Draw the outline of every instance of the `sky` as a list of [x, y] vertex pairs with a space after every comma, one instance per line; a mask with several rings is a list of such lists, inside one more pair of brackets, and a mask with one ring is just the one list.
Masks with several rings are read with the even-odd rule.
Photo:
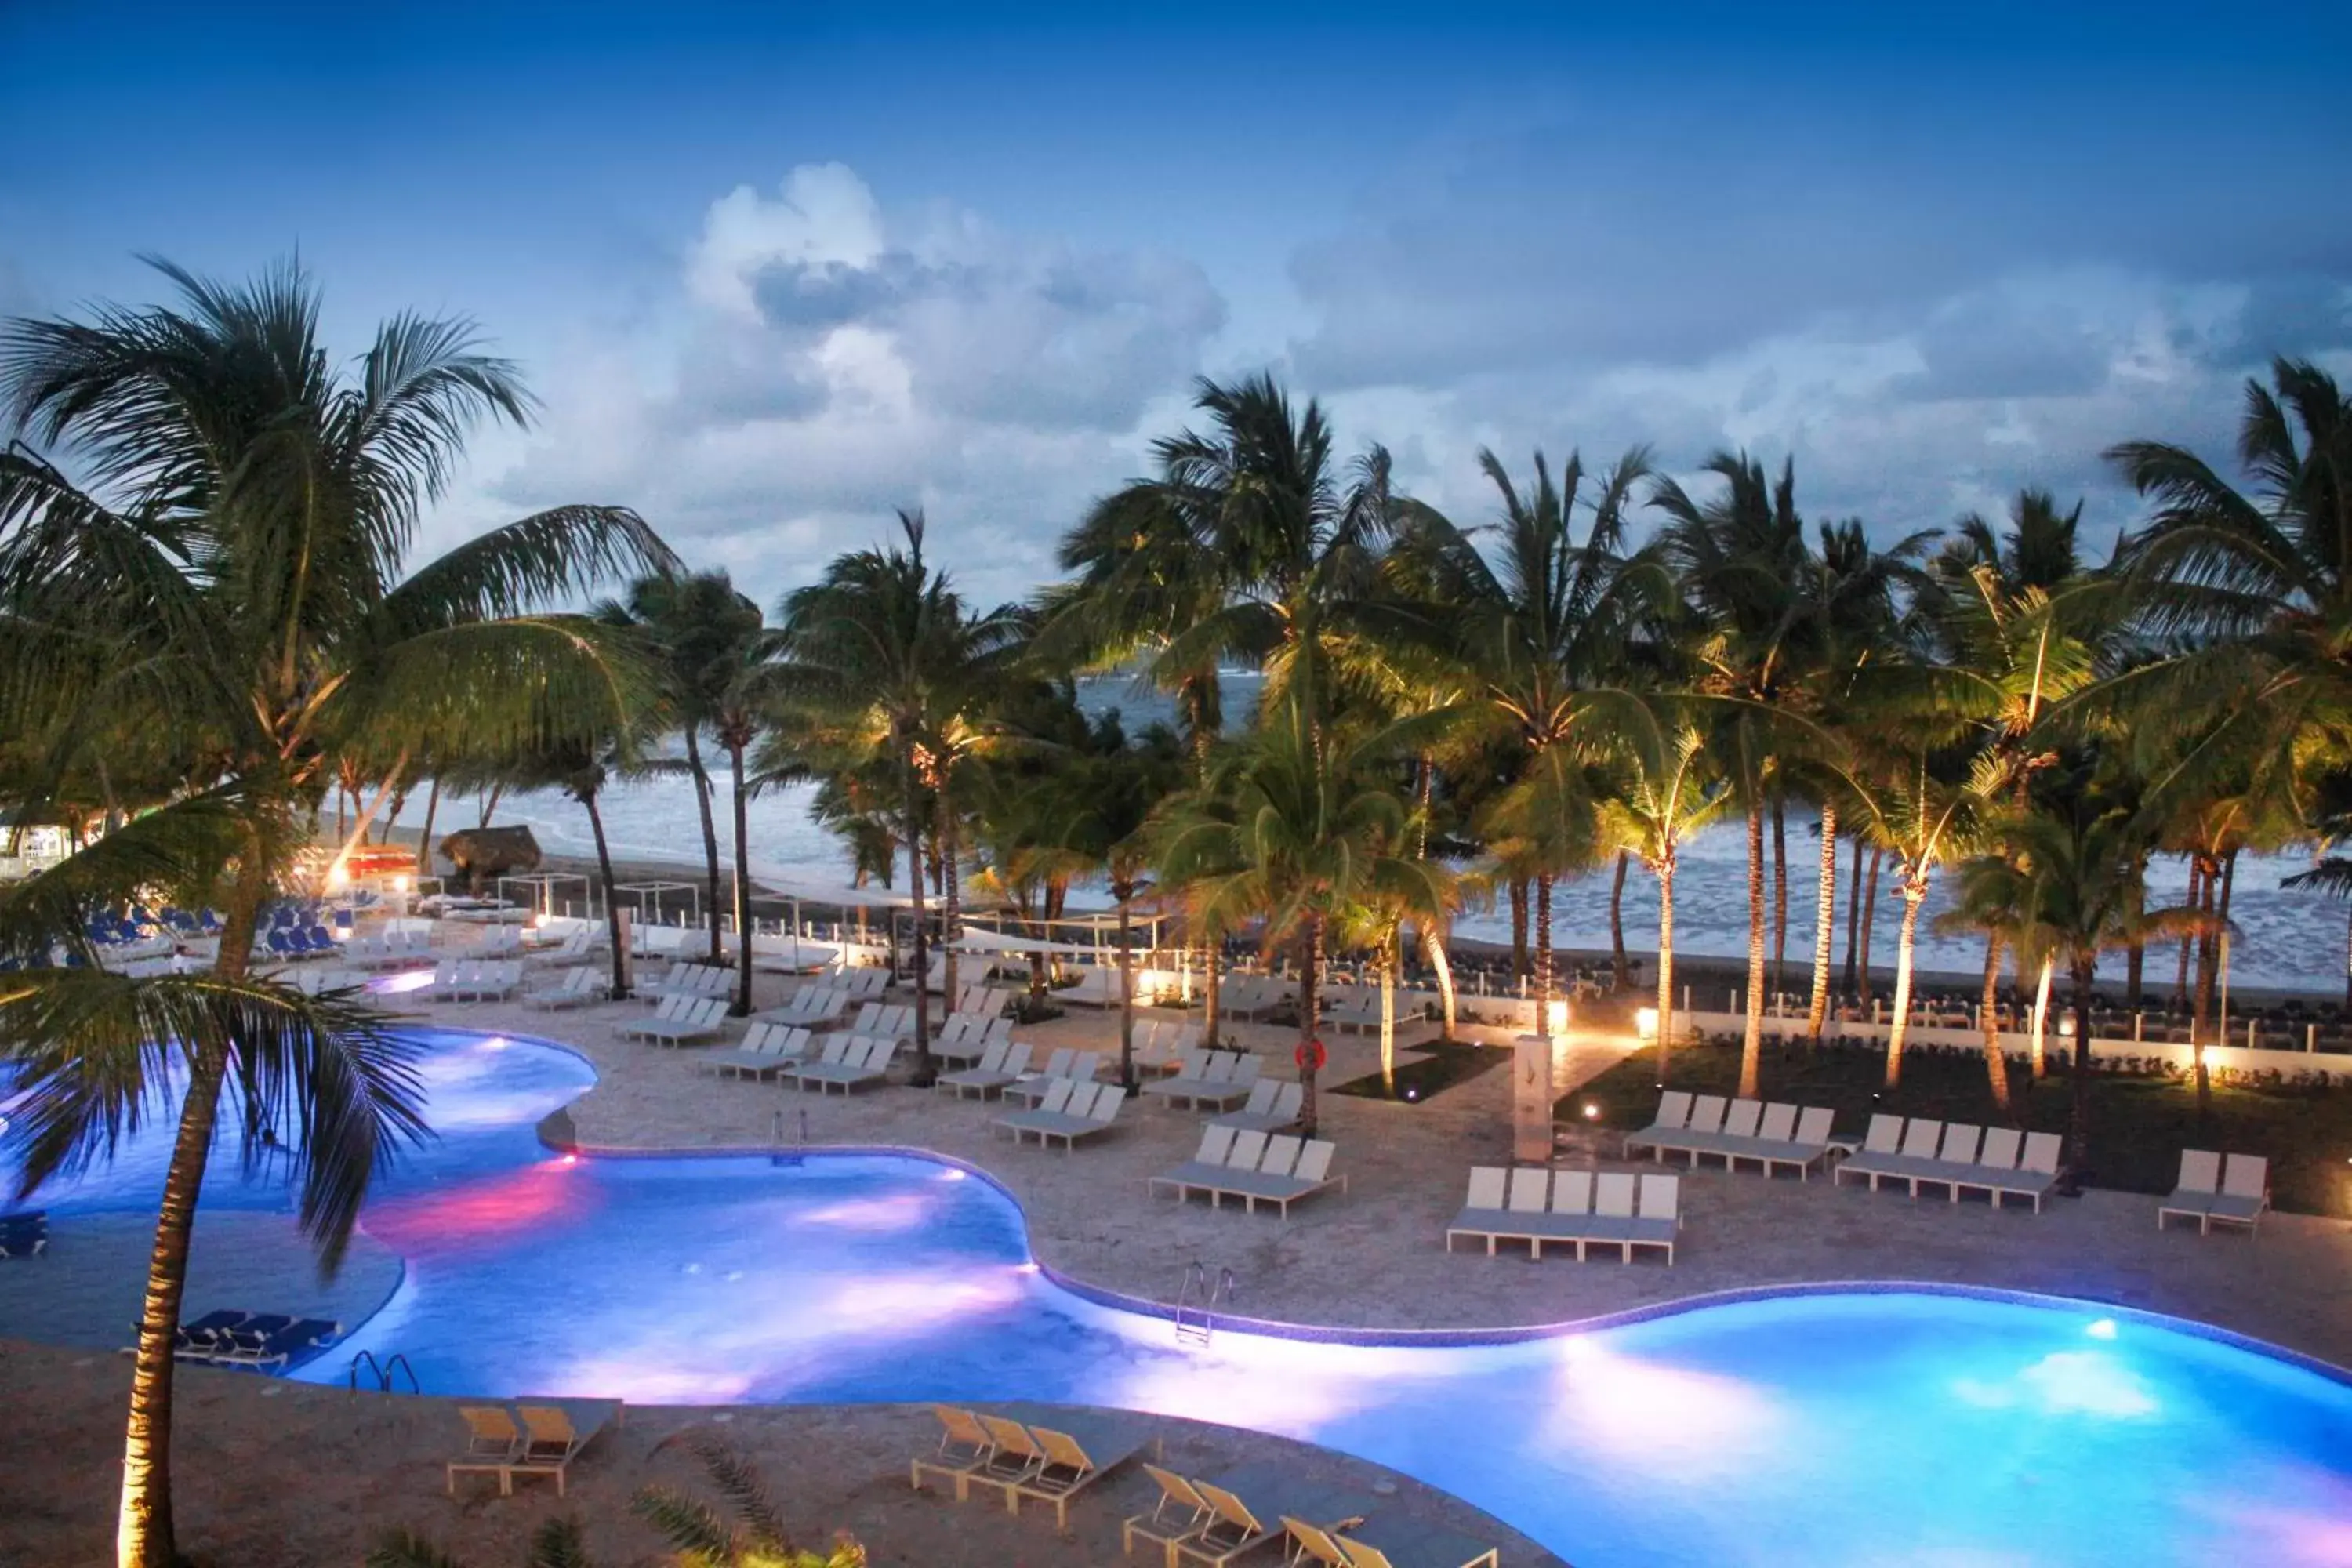
[[2123, 438], [2178, 439], [2226, 462], [2244, 380], [2281, 353], [2352, 371], [2352, 5], [982, 5], [387, 4], [360, 7], [0, 0], [0, 314], [52, 315], [164, 295], [142, 254], [230, 278], [297, 256], [324, 289], [330, 342], [351, 355], [395, 310], [467, 315], [541, 400], [530, 430], [488, 432], [419, 532], [422, 552], [541, 507], [593, 500], [636, 507], [696, 565], [723, 565], [764, 603], [883, 532], [898, 507], [927, 510], [935, 556], [976, 600], [1016, 598], [1054, 574], [1054, 542], [1093, 498], [1147, 470], [1149, 442], [1184, 426], [1194, 380], [1267, 370], [1331, 408], [1345, 447], [1387, 445], [1402, 485], [1466, 524], [1494, 518], [1481, 447], [1527, 474], [1536, 450], [1600, 465], [1638, 442], [1677, 474], [1728, 447], [1793, 465], [1809, 518], [1860, 517], [1882, 541], [2002, 508], [2024, 484], [2080, 500], [2095, 550], [2137, 516], [2098, 454]]

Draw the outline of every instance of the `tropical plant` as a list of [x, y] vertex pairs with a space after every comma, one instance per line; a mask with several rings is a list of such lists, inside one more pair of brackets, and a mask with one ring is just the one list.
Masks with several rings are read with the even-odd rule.
[[936, 834], [944, 872], [948, 984], [955, 985], [956, 816], [950, 787], [955, 766], [970, 753], [980, 732], [976, 722], [991, 679], [1017, 649], [1023, 617], [1008, 606], [976, 617], [924, 556], [926, 524], [919, 511], [899, 512], [902, 546], [864, 550], [835, 558], [819, 582], [785, 596], [775, 658], [761, 679], [768, 698], [803, 734], [803, 746], [851, 770], [883, 763], [898, 774], [900, 834], [908, 854], [917, 993], [917, 1084], [929, 1084], [936, 1070], [929, 1042], [928, 931], [922, 846]]
[[[0, 732], [55, 734], [58, 758], [79, 760], [128, 725], [166, 739], [183, 790], [215, 802], [232, 842], [205, 852], [223, 875], [224, 931], [211, 985], [239, 999], [261, 907], [287, 880], [297, 821], [318, 802], [345, 752], [394, 759], [506, 756], [559, 735], [592, 733], [634, 706], [644, 683], [602, 627], [583, 616], [534, 613], [572, 600], [603, 579], [667, 566], [671, 553], [635, 514], [613, 507], [562, 507], [488, 532], [402, 577], [421, 509], [440, 495], [478, 420], [524, 421], [528, 403], [510, 364], [478, 353], [467, 322], [399, 316], [382, 327], [352, 375], [338, 372], [319, 339], [317, 290], [291, 266], [241, 286], [215, 284], [159, 261], [180, 298], [171, 307], [98, 307], [88, 320], [16, 321], [0, 331], [0, 417], [28, 440], [0, 453]], [[136, 1351], [117, 1552], [126, 1568], [166, 1568], [173, 1551], [167, 1475], [172, 1357], [194, 1209], [225, 1087], [253, 1058], [227, 1031], [189, 1028], [176, 1037], [187, 1077]], [[362, 1024], [356, 1009], [282, 1032], [289, 1094], [308, 1116], [331, 1107], [320, 1076], [352, 1075], [334, 1042]], [[354, 1186], [317, 1212], [331, 1244], [357, 1205]], [[45, 1018], [18, 1039], [44, 1050], [65, 1020]]]
[[719, 843], [712, 806], [713, 785], [701, 752], [701, 737], [707, 731], [728, 755], [730, 766], [734, 862], [733, 919], [738, 941], [735, 1016], [751, 1012], [751, 935], [746, 753], [761, 733], [757, 682], [773, 643], [757, 603], [736, 590], [724, 570], [686, 574], [666, 574], [641, 578], [629, 588], [628, 617], [647, 633], [659, 657], [666, 691], [684, 742], [686, 769], [695, 787], [705, 852], [710, 921], [709, 953], [713, 964], [725, 963], [717, 912], [721, 906]]
[[1402, 721], [1369, 731], [1315, 722], [1311, 679], [1295, 679], [1252, 732], [1222, 747], [1208, 784], [1171, 800], [1156, 833], [1162, 883], [1182, 888], [1217, 930], [1235, 928], [1253, 917], [1263, 917], [1268, 946], [1294, 941], [1300, 972], [1297, 1056], [1303, 1089], [1300, 1126], [1310, 1135], [1317, 1125], [1317, 1082], [1320, 1066], [1318, 983], [1328, 936], [1361, 927], [1365, 910], [1385, 900], [1437, 905], [1450, 897], [1444, 868], [1409, 854], [1413, 823], [1397, 787], [1402, 766], [1428, 729], [1426, 720]]
[[[1534, 456], [1535, 484], [1523, 493], [1496, 454], [1482, 448], [1479, 464], [1501, 498], [1500, 547], [1490, 561], [1475, 535], [1422, 508], [1406, 517], [1394, 554], [1439, 635], [1433, 639], [1454, 657], [1468, 700], [1459, 716], [1467, 731], [1506, 749], [1512, 782], [1485, 813], [1488, 839], [1509, 883], [1531, 888], [1538, 1027], [1549, 1030], [1555, 991], [1551, 935], [1552, 893], [1559, 877], [1590, 868], [1596, 851], [1592, 806], [1578, 756], [1589, 690], [1623, 674], [1633, 664], [1636, 636], [1671, 588], [1661, 562], [1652, 555], [1627, 556], [1625, 536], [1633, 491], [1650, 475], [1646, 451], [1634, 447], [1587, 486], [1580, 457], [1573, 452], [1556, 481], [1541, 451]], [[1574, 513], [1580, 507], [1591, 514], [1584, 539], [1576, 539]]]

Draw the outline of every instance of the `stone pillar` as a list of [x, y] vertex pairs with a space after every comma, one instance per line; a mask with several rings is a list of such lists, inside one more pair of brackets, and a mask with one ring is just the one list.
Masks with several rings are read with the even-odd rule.
[[1521, 1163], [1542, 1164], [1549, 1161], [1552, 1152], [1553, 1083], [1554, 1049], [1551, 1037], [1542, 1034], [1518, 1035], [1514, 1045], [1513, 1080], [1513, 1159]]

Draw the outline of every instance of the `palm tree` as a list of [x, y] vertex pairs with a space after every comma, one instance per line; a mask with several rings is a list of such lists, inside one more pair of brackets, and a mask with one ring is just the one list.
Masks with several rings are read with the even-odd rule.
[[1076, 773], [1084, 794], [1071, 828], [1072, 841], [1089, 862], [1101, 868], [1117, 908], [1120, 989], [1120, 1082], [1132, 1091], [1137, 1082], [1133, 1063], [1134, 982], [1131, 915], [1134, 899], [1143, 890], [1152, 847], [1148, 830], [1153, 810], [1177, 786], [1184, 772], [1183, 752], [1173, 732], [1156, 724], [1130, 742], [1113, 713], [1097, 721], [1087, 758]]
[[939, 845], [945, 875], [949, 985], [954, 985], [955, 817], [949, 789], [953, 767], [970, 752], [977, 732], [973, 723], [991, 676], [1016, 647], [1021, 617], [1008, 607], [973, 617], [943, 574], [932, 571], [924, 558], [925, 521], [919, 510], [898, 513], [904, 544], [837, 556], [817, 584], [789, 593], [782, 606], [776, 659], [762, 677], [762, 688], [824, 752], [851, 763], [885, 763], [898, 774], [901, 834], [908, 862], [916, 990], [917, 1059], [914, 1082], [927, 1086], [936, 1071], [929, 1041], [928, 933], [923, 854], [927, 823], [946, 840]]
[[630, 586], [627, 617], [648, 633], [659, 657], [666, 690], [681, 729], [687, 771], [694, 782], [705, 850], [710, 923], [709, 953], [713, 965], [726, 963], [717, 913], [721, 905], [719, 843], [712, 806], [713, 785], [701, 752], [701, 736], [709, 731], [729, 755], [732, 776], [735, 896], [732, 908], [739, 944], [735, 1016], [751, 1012], [751, 964], [745, 754], [760, 733], [753, 688], [772, 641], [757, 602], [736, 591], [724, 570], [684, 574], [667, 574], [643, 577]]
[[1296, 941], [1300, 974], [1298, 1063], [1303, 1089], [1300, 1125], [1310, 1136], [1317, 1126], [1317, 1079], [1321, 1066], [1318, 982], [1328, 936], [1361, 925], [1365, 910], [1385, 900], [1440, 905], [1450, 896], [1444, 868], [1407, 853], [1412, 831], [1411, 812], [1396, 787], [1402, 767], [1425, 735], [1426, 721], [1404, 721], [1368, 732], [1316, 722], [1311, 679], [1294, 682], [1251, 733], [1222, 748], [1209, 784], [1170, 801], [1156, 835], [1163, 883], [1186, 889], [1216, 929], [1230, 929], [1262, 915], [1268, 945]]
[[1664, 542], [1698, 627], [1684, 648], [1696, 667], [1696, 689], [1717, 700], [1715, 743], [1730, 760], [1730, 773], [1746, 810], [1748, 855], [1749, 942], [1746, 1026], [1738, 1093], [1753, 1098], [1759, 1079], [1766, 969], [1764, 817], [1783, 794], [1789, 721], [1797, 715], [1819, 650], [1819, 607], [1811, 590], [1819, 576], [1805, 542], [1803, 524], [1794, 504], [1792, 463], [1786, 463], [1777, 482], [1768, 482], [1762, 465], [1743, 454], [1717, 453], [1704, 467], [1725, 485], [1722, 494], [1701, 504], [1672, 479], [1661, 478], [1652, 487], [1651, 502], [1667, 515]]
[[[213, 283], [159, 261], [180, 298], [173, 307], [99, 307], [89, 321], [16, 321], [0, 332], [0, 418], [77, 471], [81, 482], [21, 442], [0, 455], [0, 732], [58, 732], [65, 755], [82, 757], [108, 728], [134, 723], [168, 741], [186, 786], [222, 801], [236, 837], [213, 994], [240, 999], [259, 910], [287, 877], [297, 821], [347, 751], [458, 758], [510, 755], [555, 735], [592, 733], [631, 709], [643, 684], [604, 630], [584, 617], [530, 612], [575, 599], [601, 580], [668, 565], [670, 552], [635, 514], [612, 507], [562, 507], [493, 531], [401, 577], [421, 510], [443, 491], [476, 422], [526, 419], [527, 400], [510, 364], [478, 353], [468, 323], [402, 315], [383, 325], [353, 374], [338, 371], [317, 336], [318, 292], [290, 266], [240, 287]], [[118, 1547], [124, 1568], [165, 1568], [174, 1554], [167, 1479], [172, 1358], [194, 1210], [225, 1085], [254, 1058], [241, 1035], [187, 1026], [176, 1038], [190, 1075], [157, 1228], [134, 1365]], [[285, 1058], [329, 1061], [357, 1015], [293, 1029], [279, 1015]], [[288, 1090], [314, 1112], [325, 1105], [316, 1075], [292, 1074], [310, 1090]]]
[[[1452, 655], [1470, 702], [1463, 716], [1470, 742], [1490, 741], [1508, 750], [1513, 781], [1486, 817], [1512, 885], [1531, 885], [1538, 1029], [1549, 1032], [1555, 988], [1551, 937], [1552, 891], [1559, 877], [1589, 867], [1593, 852], [1591, 801], [1574, 755], [1587, 708], [1585, 694], [1631, 668], [1637, 634], [1670, 588], [1659, 560], [1623, 553], [1633, 491], [1650, 474], [1647, 453], [1637, 447], [1587, 486], [1580, 457], [1572, 453], [1556, 482], [1541, 451], [1534, 455], [1535, 485], [1523, 493], [1493, 451], [1481, 449], [1479, 462], [1502, 500], [1501, 546], [1491, 561], [1474, 534], [1422, 508], [1406, 517], [1396, 549], [1398, 574], [1443, 633], [1430, 639]], [[1580, 505], [1591, 518], [1581, 543], [1576, 539], [1573, 513]]]
[[1635, 855], [1659, 883], [1659, 927], [1656, 1015], [1660, 1083], [1666, 1081], [1673, 1037], [1674, 892], [1680, 845], [1723, 813], [1731, 798], [1729, 783], [1716, 770], [1700, 727], [1670, 699], [1629, 693], [1612, 704], [1613, 753], [1607, 763], [1609, 784], [1599, 804], [1604, 841]]

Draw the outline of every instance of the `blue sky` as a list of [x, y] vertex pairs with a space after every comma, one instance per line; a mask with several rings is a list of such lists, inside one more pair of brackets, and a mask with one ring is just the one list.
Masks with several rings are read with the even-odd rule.
[[2132, 516], [2095, 458], [2114, 439], [2163, 435], [2223, 454], [2242, 379], [2273, 352], [2314, 356], [2352, 374], [2351, 6], [2270, 6], [2252, 23], [2216, 6], [146, 6], [20, 0], [0, 9], [0, 312], [152, 296], [139, 251], [233, 275], [298, 249], [325, 284], [335, 340], [355, 350], [373, 320], [404, 306], [469, 313], [525, 368], [546, 405], [535, 430], [486, 440], [425, 542], [559, 500], [625, 501], [767, 599], [911, 503], [927, 507], [949, 564], [982, 595], [1013, 595], [1049, 573], [1052, 540], [1089, 498], [1139, 469], [1144, 443], [1181, 422], [1189, 379], [1269, 366], [1334, 406], [1348, 442], [1384, 441], [1415, 490], [1469, 521], [1490, 515], [1475, 450], [1607, 457], [1637, 439], [1678, 470], [1727, 444], [1794, 459], [1809, 513], [1860, 516], [1886, 537], [1991, 507], [2028, 481], [2084, 497], [2101, 537]]

